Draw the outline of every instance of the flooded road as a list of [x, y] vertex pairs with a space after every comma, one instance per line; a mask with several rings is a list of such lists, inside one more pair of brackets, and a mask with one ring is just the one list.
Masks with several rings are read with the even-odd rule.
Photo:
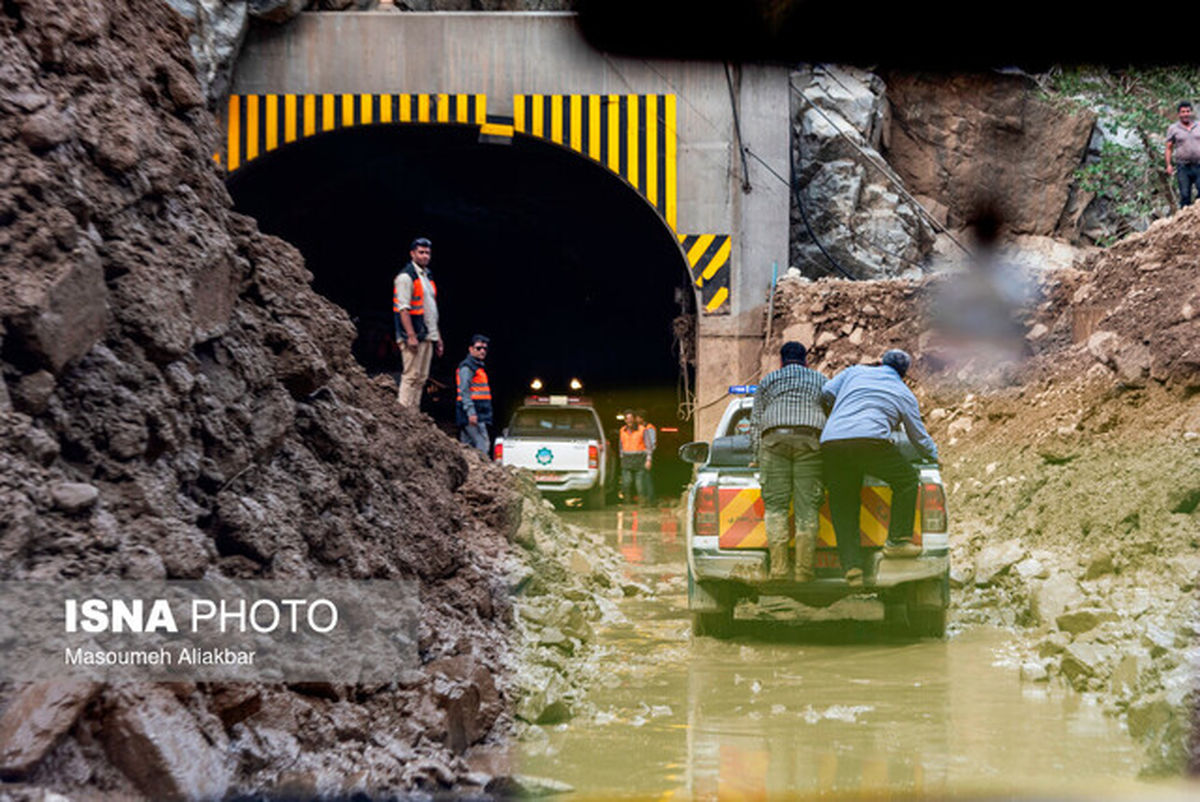
[[940, 641], [900, 641], [890, 637], [879, 622], [819, 623], [744, 621], [733, 640], [691, 639], [687, 608], [683, 533], [670, 510], [567, 512], [570, 522], [603, 532], [624, 556], [631, 579], [657, 589], [657, 597], [628, 599], [620, 607], [630, 623], [598, 629], [605, 673], [582, 715], [523, 744], [518, 771], [570, 783], [581, 797], [635, 796], [644, 798], [757, 799], [779, 794], [804, 796], [826, 794], [854, 796], [1003, 794], [1063, 798], [1159, 797], [1167, 789], [1137, 782], [1140, 750], [1115, 720], [1066, 689], [1021, 682], [1009, 653], [1005, 631], [973, 629]]

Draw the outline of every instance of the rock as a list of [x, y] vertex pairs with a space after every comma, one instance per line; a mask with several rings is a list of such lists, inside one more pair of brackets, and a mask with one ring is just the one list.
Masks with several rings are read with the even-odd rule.
[[68, 513], [75, 513], [91, 508], [97, 501], [100, 491], [94, 486], [86, 483], [66, 482], [58, 482], [51, 486], [50, 491], [52, 500], [56, 508]]
[[1068, 574], [1059, 572], [1054, 574], [1035, 588], [1032, 597], [1032, 611], [1038, 623], [1051, 624], [1069, 608], [1083, 604], [1086, 598], [1077, 581]]
[[210, 102], [214, 103], [228, 94], [233, 68], [249, 27], [249, 14], [246, 2], [211, 2], [207, 0], [165, 0], [168, 4], [189, 21], [192, 32], [189, 43], [196, 68], [196, 77]]
[[22, 377], [17, 382], [13, 398], [16, 403], [17, 408], [32, 415], [40, 415], [45, 411], [55, 388], [55, 379], [53, 374], [45, 370], [40, 370]]
[[0, 718], [0, 778], [7, 780], [20, 779], [27, 775], [73, 725], [85, 707], [101, 687], [98, 683], [66, 680], [28, 685], [16, 693]]
[[[56, 266], [53, 277], [31, 297], [24, 298], [23, 310], [12, 317], [8, 336], [12, 338], [11, 344], [56, 374], [68, 363], [86, 353], [102, 337], [109, 312], [108, 293], [99, 259], [90, 248], [79, 248], [72, 259], [62, 261]], [[10, 343], [6, 338], [5, 347], [9, 349]]]
[[968, 224], [978, 208], [979, 176], [987, 175], [987, 194], [997, 202], [1006, 229], [1016, 232], [1043, 235], [1057, 234], [1069, 201], [1074, 172], [1080, 164], [1091, 139], [1095, 115], [1087, 111], [1064, 115], [1055, 103], [1038, 98], [1031, 80], [1027, 76], [995, 73], [963, 73], [928, 82], [919, 72], [887, 74], [887, 92], [892, 114], [888, 160], [911, 193], [933, 198], [950, 210], [947, 224], [952, 230]]
[[811, 347], [814, 343], [815, 331], [815, 325], [810, 322], [804, 321], [789, 325], [783, 331], [780, 336], [782, 342], [794, 341], [799, 342], [807, 347]]
[[[873, 74], [857, 69], [823, 66], [792, 73], [792, 82], [803, 95], [797, 104], [794, 125], [798, 156], [795, 172], [805, 210], [824, 247], [842, 267], [858, 278], [877, 278], [900, 275], [910, 270], [930, 253], [934, 240], [932, 229], [919, 208], [896, 192], [900, 181], [878, 152], [887, 128], [887, 108], [883, 83]], [[793, 226], [791, 262], [812, 277], [828, 275], [828, 262], [799, 219]]]
[[140, 791], [149, 798], [178, 800], [222, 798], [226, 793], [233, 778], [233, 767], [216, 747], [209, 742], [191, 715], [172, 694], [153, 686], [144, 686], [137, 689], [117, 692], [101, 735], [105, 751], [112, 763], [134, 782]]
[[975, 575], [975, 570], [973, 565], [956, 562], [951, 564], [950, 575], [950, 582], [952, 587], [959, 588], [963, 587], [971, 583]]
[[70, 123], [58, 109], [53, 107], [46, 107], [27, 118], [20, 130], [22, 141], [31, 149], [35, 151], [41, 151], [49, 149], [66, 141], [72, 136], [72, 127]]
[[976, 586], [985, 586], [1024, 556], [1025, 551], [1019, 540], [1011, 539], [998, 544], [990, 544], [984, 547], [975, 558], [975, 573], [974, 582]]
[[485, 788], [486, 792], [507, 799], [511, 798], [520, 799], [554, 795], [574, 792], [575, 788], [569, 784], [549, 778], [520, 774], [493, 778]]
[[589, 576], [593, 571], [593, 567], [588, 557], [579, 550], [575, 549], [568, 554], [566, 567], [579, 576]]
[[971, 418], [967, 417], [960, 417], [950, 423], [947, 430], [948, 435], [953, 438], [958, 437], [971, 432], [973, 428], [973, 422]]
[[1103, 575], [1113, 573], [1114, 569], [1113, 555], [1109, 552], [1105, 551], [1101, 551], [1093, 556], [1089, 561], [1084, 576], [1084, 580], [1091, 580]]
[[1143, 667], [1148, 662], [1146, 654], [1127, 653], [1122, 656], [1117, 663], [1110, 678], [1110, 692], [1120, 695], [1136, 689], [1142, 673]]
[[1036, 558], [1030, 557], [1022, 560], [1015, 565], [1014, 569], [1021, 578], [1026, 581], [1036, 578], [1045, 578], [1050, 575], [1048, 568]]
[[1047, 658], [1056, 656], [1062, 653], [1072, 640], [1066, 632], [1053, 632], [1048, 635], [1037, 644], [1036, 650], [1039, 657]]
[[1170, 724], [1173, 715], [1171, 706], [1162, 691], [1140, 698], [1130, 705], [1127, 714], [1127, 723], [1130, 736], [1141, 741], [1161, 732]]
[[1036, 323], [1029, 331], [1026, 335], [1026, 340], [1035, 341], [1042, 339], [1049, 331], [1048, 327], [1040, 323]]
[[1102, 676], [1106, 671], [1109, 662], [1115, 653], [1114, 649], [1105, 645], [1085, 643], [1072, 643], [1066, 647], [1063, 654], [1061, 668], [1063, 674], [1078, 688], [1082, 684], [1078, 680], [1096, 676]]
[[1092, 609], [1080, 609], [1064, 613], [1056, 617], [1055, 622], [1059, 630], [1076, 635], [1092, 630], [1105, 621], [1120, 621], [1120, 616], [1112, 611]]
[[1020, 671], [1020, 676], [1023, 681], [1030, 682], [1044, 682], [1049, 680], [1049, 673], [1046, 668], [1042, 663], [1034, 661], [1027, 661], [1022, 663]]
[[1174, 635], [1158, 626], [1149, 623], [1141, 636], [1141, 643], [1149, 649], [1152, 657], [1161, 656], [1174, 647], [1175, 639]]
[[248, 0], [247, 5], [249, 13], [252, 18], [267, 22], [278, 23], [286, 22], [303, 11], [309, 0]]
[[19, 438], [19, 443], [23, 451], [38, 464], [44, 467], [48, 467], [56, 459], [60, 452], [59, 442], [40, 428], [31, 428]]

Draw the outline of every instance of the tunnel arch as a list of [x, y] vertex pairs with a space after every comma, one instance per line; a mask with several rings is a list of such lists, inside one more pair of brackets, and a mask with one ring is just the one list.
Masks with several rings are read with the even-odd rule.
[[[497, 140], [481, 135], [478, 125], [430, 123], [358, 126], [317, 133], [258, 156], [228, 176], [228, 187], [238, 210], [256, 217], [262, 230], [282, 237], [300, 248], [314, 277], [314, 288], [348, 311], [359, 331], [354, 354], [370, 372], [394, 372], [400, 365], [392, 344], [391, 282], [415, 236], [430, 237], [447, 355], [435, 362], [431, 377], [447, 386], [473, 332], [492, 336], [489, 372], [498, 401], [498, 430], [535, 375], [554, 388], [579, 375], [612, 431], [617, 409], [629, 405], [646, 408], [660, 427], [678, 428], [680, 440], [690, 437], [690, 424], [679, 416], [680, 363], [672, 323], [682, 315], [695, 315], [695, 294], [686, 254], [657, 209], [624, 180], [600, 164], [552, 142], [519, 133]], [[426, 409], [444, 424], [452, 417], [453, 391], [426, 400]]]

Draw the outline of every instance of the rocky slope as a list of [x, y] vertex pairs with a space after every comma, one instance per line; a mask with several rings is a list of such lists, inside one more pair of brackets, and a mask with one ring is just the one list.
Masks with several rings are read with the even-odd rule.
[[[1191, 724], [1197, 701], [1200, 646], [1196, 586], [1200, 563], [1200, 419], [1200, 281], [1194, 269], [1200, 213], [1190, 209], [1096, 256], [1084, 270], [1059, 270], [1026, 276], [976, 271], [907, 282], [782, 281], [767, 355], [788, 338], [814, 343], [811, 363], [830, 375], [849, 364], [874, 359], [887, 347], [905, 347], [917, 355], [912, 377], [932, 434], [940, 444], [953, 519], [954, 617], [959, 626], [984, 623], [1013, 627], [1017, 661], [1028, 682], [1057, 681], [1096, 696], [1147, 745], [1147, 772], [1173, 772], [1196, 766], [1199, 742]], [[967, 314], [945, 315], [954, 304], [966, 304]]]
[[[401, 792], [487, 785], [494, 778], [471, 769], [465, 752], [505, 740], [513, 724], [512, 705], [528, 694], [510, 679], [520, 664], [508, 575], [531, 576], [542, 569], [534, 549], [512, 545], [541, 513], [504, 474], [438, 433], [426, 417], [397, 409], [391, 384], [370, 381], [349, 355], [353, 330], [343, 311], [312, 292], [300, 255], [285, 242], [260, 234], [252, 220], [235, 214], [212, 158], [218, 135], [193, 71], [184, 21], [159, 0], [71, 2], [10, 0], [0, 12], [0, 570], [4, 580], [179, 579], [198, 577], [404, 579], [420, 584], [420, 668], [381, 688], [178, 683], [170, 686], [4, 685], [0, 733], [1, 792], [38, 794], [31, 787], [152, 798], [253, 794], [268, 788], [299, 795]], [[600, 614], [580, 580], [557, 577], [577, 589], [578, 614]], [[577, 541], [580, 535], [542, 521], [542, 529]], [[569, 687], [573, 668], [559, 671]]]

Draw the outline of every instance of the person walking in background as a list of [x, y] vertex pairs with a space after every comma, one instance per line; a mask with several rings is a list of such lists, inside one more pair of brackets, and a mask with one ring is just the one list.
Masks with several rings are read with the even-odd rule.
[[650, 461], [645, 444], [645, 427], [640, 422], [635, 410], [627, 409], [624, 414], [624, 424], [619, 431], [619, 447], [621, 470], [621, 486], [622, 502], [626, 504], [633, 503], [635, 489], [641, 496], [644, 503], [645, 474]]
[[[819, 372], [806, 367], [806, 349], [800, 342], [789, 341], [780, 348], [781, 367], [764, 377], [755, 393], [750, 422], [751, 451], [760, 467], [765, 526], [769, 555], [769, 578], [812, 581], [815, 550], [819, 527], [819, 511], [823, 498], [820, 438], [826, 417], [821, 404], [821, 393], [827, 378]], [[789, 548], [789, 507], [795, 511], [795, 557], [794, 574]]]
[[879, 365], [854, 365], [842, 371], [822, 388], [822, 401], [832, 408], [820, 440], [825, 479], [829, 494], [830, 509], [841, 565], [847, 583], [854, 587], [863, 585], [863, 561], [859, 524], [861, 489], [864, 473], [877, 477], [891, 486], [892, 496], [887, 542], [883, 550], [886, 557], [902, 558], [919, 556], [922, 547], [912, 542], [919, 475], [890, 438], [893, 428], [902, 424], [914, 446], [929, 460], [937, 462], [938, 448], [923, 425], [916, 397], [903, 381], [912, 360], [907, 352], [896, 349], [885, 352]]
[[643, 483], [639, 490], [639, 499], [643, 504], [654, 505], [656, 498], [653, 476], [653, 462], [654, 454], [657, 444], [657, 430], [655, 426], [647, 421], [645, 409], [636, 409], [636, 415], [639, 423], [643, 428], [643, 438], [646, 449], [646, 458], [644, 466], [644, 471], [641, 476]]
[[1180, 196], [1180, 208], [1191, 205], [1193, 188], [1200, 192], [1200, 126], [1194, 122], [1192, 103], [1183, 100], [1177, 106], [1178, 120], [1167, 128], [1165, 152], [1168, 176], [1176, 175]]
[[395, 337], [403, 358], [403, 371], [398, 390], [398, 402], [401, 406], [419, 409], [423, 388], [429, 376], [434, 351], [440, 358], [444, 352], [438, 329], [437, 289], [428, 267], [431, 257], [431, 241], [425, 238], [416, 238], [410, 246], [410, 260], [393, 281], [393, 308], [395, 323]]
[[487, 427], [493, 420], [492, 396], [488, 377], [484, 367], [490, 341], [487, 336], [476, 334], [471, 337], [467, 355], [457, 367], [456, 421], [459, 428], [459, 440], [482, 452], [486, 458], [490, 452], [490, 438]]

